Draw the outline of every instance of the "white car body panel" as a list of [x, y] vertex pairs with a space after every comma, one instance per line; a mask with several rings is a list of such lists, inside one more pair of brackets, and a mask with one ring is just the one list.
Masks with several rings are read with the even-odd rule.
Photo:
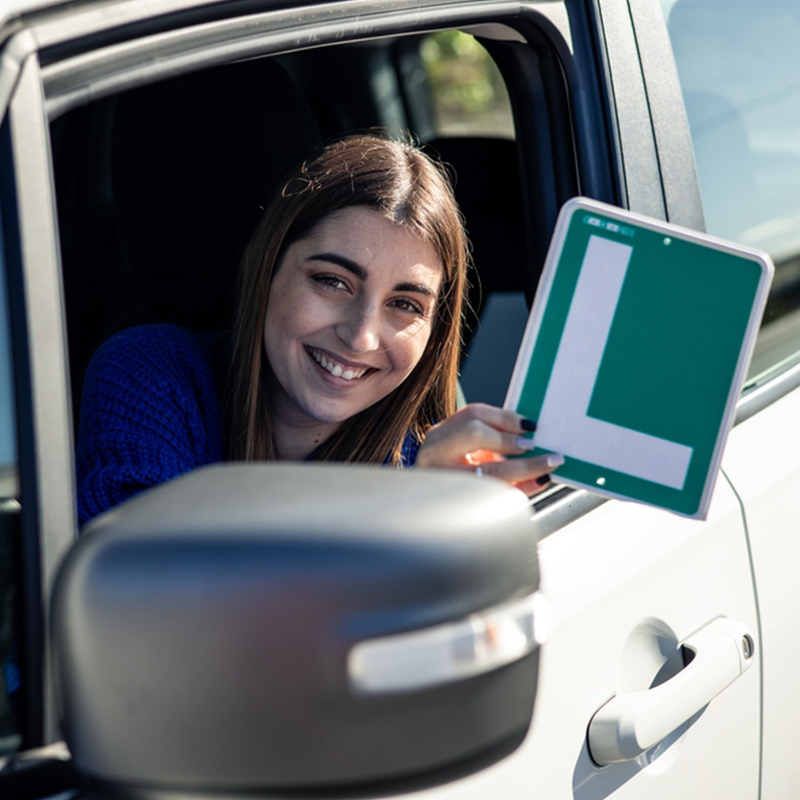
[[797, 718], [800, 713], [800, 682], [797, 677], [797, 666], [800, 662], [800, 592], [798, 588], [798, 565], [800, 561], [800, 538], [798, 520], [798, 488], [800, 484], [800, 390], [795, 390], [733, 429], [722, 465], [743, 501], [749, 531], [762, 626], [763, 695], [762, 798], [768, 800], [796, 797], [800, 794], [800, 762], [798, 758]]

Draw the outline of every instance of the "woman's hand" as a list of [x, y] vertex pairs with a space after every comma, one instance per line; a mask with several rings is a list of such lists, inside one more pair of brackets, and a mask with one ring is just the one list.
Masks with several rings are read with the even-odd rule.
[[499, 455], [500, 460], [479, 460], [482, 473], [504, 480], [530, 495], [540, 492], [550, 480], [549, 473], [564, 461], [562, 456], [554, 454], [522, 459], [507, 460], [502, 456], [517, 455], [533, 448], [533, 441], [522, 435], [535, 429], [535, 424], [514, 412], [475, 402], [466, 406], [447, 419], [431, 428], [419, 450], [416, 462], [416, 467], [461, 469], [474, 471], [477, 462], [467, 457], [480, 449]]

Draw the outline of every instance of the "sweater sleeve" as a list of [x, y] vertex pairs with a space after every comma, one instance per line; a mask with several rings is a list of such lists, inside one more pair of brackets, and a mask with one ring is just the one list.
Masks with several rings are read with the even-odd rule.
[[421, 443], [410, 430], [406, 435], [403, 442], [400, 461], [402, 467], [407, 468], [413, 467], [415, 463]]
[[223, 460], [224, 444], [221, 402], [209, 360], [197, 338], [188, 331], [173, 325], [153, 325], [127, 330], [111, 338], [92, 357], [84, 383], [77, 449], [78, 516], [81, 525], [99, 513], [140, 492], [202, 465]]

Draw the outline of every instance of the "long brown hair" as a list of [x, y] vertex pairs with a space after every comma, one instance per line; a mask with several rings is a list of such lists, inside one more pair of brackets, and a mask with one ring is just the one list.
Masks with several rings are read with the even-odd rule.
[[275, 378], [264, 353], [263, 334], [272, 281], [287, 247], [308, 235], [331, 212], [354, 205], [377, 209], [394, 223], [408, 228], [433, 247], [442, 262], [444, 274], [431, 335], [422, 357], [408, 378], [385, 398], [343, 422], [336, 431], [314, 454], [317, 460], [400, 464], [403, 441], [408, 431], [421, 441], [429, 426], [455, 412], [457, 371], [468, 260], [468, 246], [461, 218], [445, 171], [413, 145], [372, 134], [347, 137], [328, 146], [315, 158], [303, 164], [267, 208], [242, 258], [230, 388], [228, 396], [230, 425], [229, 456], [239, 460], [269, 460], [277, 458], [269, 403], [270, 387]]

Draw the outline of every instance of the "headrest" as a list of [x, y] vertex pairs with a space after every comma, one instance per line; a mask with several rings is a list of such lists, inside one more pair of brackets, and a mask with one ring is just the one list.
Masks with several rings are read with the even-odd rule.
[[[526, 260], [525, 225], [516, 141], [498, 138], [470, 137], [434, 139], [427, 144], [432, 152], [439, 155], [443, 162], [452, 166], [455, 173], [455, 195], [464, 216], [473, 251], [473, 258], [482, 288], [482, 299], [494, 292], [522, 292]], [[478, 294], [474, 289], [469, 293], [474, 310], [479, 311]]]

